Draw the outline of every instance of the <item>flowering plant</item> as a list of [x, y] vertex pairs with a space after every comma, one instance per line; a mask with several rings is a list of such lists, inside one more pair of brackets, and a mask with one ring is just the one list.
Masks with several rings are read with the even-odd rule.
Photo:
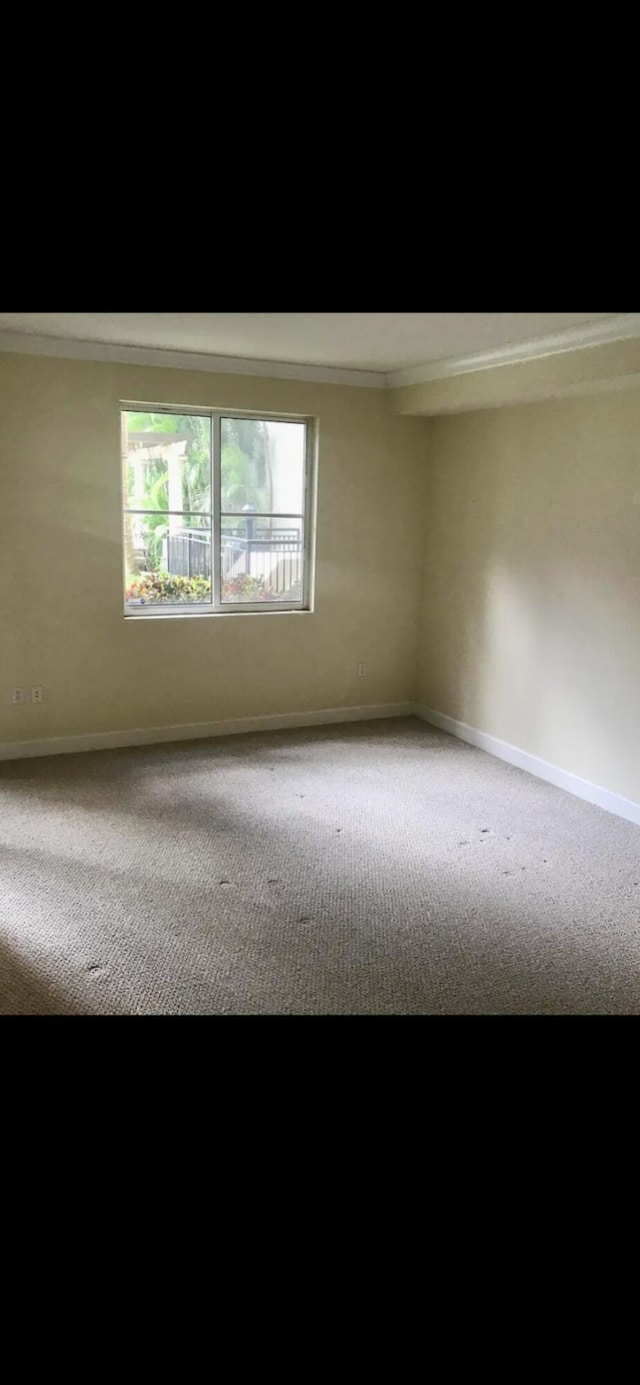
[[[211, 580], [204, 577], [171, 576], [163, 573], [146, 574], [132, 581], [126, 588], [125, 599], [128, 604], [177, 603], [206, 603], [211, 601]], [[231, 602], [262, 602], [270, 599], [270, 594], [265, 588], [264, 579], [244, 574], [230, 579], [223, 580], [221, 584], [221, 600]]]

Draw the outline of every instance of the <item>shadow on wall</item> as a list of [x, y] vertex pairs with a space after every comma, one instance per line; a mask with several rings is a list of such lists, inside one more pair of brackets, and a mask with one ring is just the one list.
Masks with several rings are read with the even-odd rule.
[[[640, 570], [637, 554], [637, 512], [633, 507], [637, 478], [637, 456], [630, 446], [611, 448], [611, 419], [605, 411], [600, 445], [590, 401], [577, 401], [569, 414], [566, 405], [533, 405], [437, 421], [429, 510], [434, 519], [426, 550], [422, 658], [422, 701], [435, 709], [554, 761], [573, 762], [584, 775], [606, 772], [596, 758], [603, 716], [618, 718], [632, 700], [634, 675], [629, 665], [629, 630], [638, 625]], [[613, 455], [602, 461], [606, 445]]]

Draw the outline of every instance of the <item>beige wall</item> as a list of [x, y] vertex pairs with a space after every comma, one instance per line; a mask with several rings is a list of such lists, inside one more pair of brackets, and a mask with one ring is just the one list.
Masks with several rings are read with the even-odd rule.
[[420, 699], [423, 704], [513, 744], [609, 790], [640, 802], [640, 393], [526, 405], [429, 420], [424, 601], [420, 645]]
[[[636, 391], [429, 418], [398, 417], [384, 391], [1, 353], [0, 358], [0, 658], [1, 670], [0, 742], [413, 700], [494, 735], [613, 791], [640, 802], [640, 393]], [[118, 404], [121, 399], [316, 414], [320, 430], [315, 613], [127, 620], [123, 618]], [[44, 705], [11, 706], [11, 687], [44, 686]], [[370, 676], [358, 680], [356, 664], [366, 660]]]
[[640, 388], [640, 339], [635, 338], [492, 367], [470, 371], [393, 389], [390, 393], [393, 409], [400, 414], [437, 415], [514, 405], [521, 403], [592, 395], [603, 391], [636, 389]]
[[[1, 742], [100, 731], [113, 731], [412, 699], [416, 694], [417, 628], [421, 591], [424, 454], [424, 420], [394, 417], [383, 391], [2, 353], [0, 359], [0, 574]], [[136, 619], [123, 619], [118, 403], [122, 400], [289, 411], [318, 416], [320, 435], [315, 613]], [[44, 705], [11, 706], [12, 686], [44, 686]], [[368, 678], [357, 678], [357, 661], [369, 664]]]

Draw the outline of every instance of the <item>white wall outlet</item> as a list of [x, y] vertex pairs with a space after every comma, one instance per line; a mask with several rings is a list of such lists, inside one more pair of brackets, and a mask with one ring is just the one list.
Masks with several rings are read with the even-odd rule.
[[24, 701], [24, 692], [22, 688], [19, 687], [12, 690], [12, 703], [15, 705], [22, 704]]
[[31, 697], [32, 703], [41, 703], [43, 700], [43, 688], [39, 686], [31, 688]]
[[364, 661], [358, 664], [357, 672], [359, 677], [367, 676], [368, 666]]

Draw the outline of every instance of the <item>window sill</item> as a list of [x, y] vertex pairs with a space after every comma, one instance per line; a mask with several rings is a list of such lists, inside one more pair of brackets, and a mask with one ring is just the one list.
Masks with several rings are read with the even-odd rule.
[[231, 609], [227, 611], [200, 611], [177, 610], [147, 611], [143, 613], [135, 611], [124, 611], [124, 618], [126, 622], [133, 621], [144, 623], [153, 623], [160, 620], [186, 620], [227, 619], [231, 617], [298, 616], [303, 615], [307, 616], [313, 614], [313, 609], [296, 607], [266, 609], [262, 607], [258, 609]]

